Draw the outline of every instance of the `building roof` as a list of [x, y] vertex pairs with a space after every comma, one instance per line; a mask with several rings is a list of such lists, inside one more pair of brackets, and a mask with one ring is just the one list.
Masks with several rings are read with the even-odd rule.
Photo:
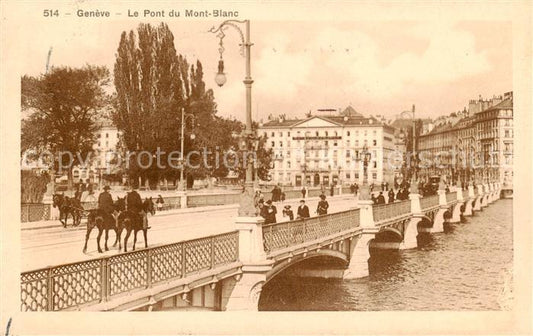
[[349, 106], [337, 115], [312, 115], [303, 119], [296, 119], [274, 118], [263, 124], [260, 128], [275, 128], [279, 127], [284, 128], [290, 128], [306, 122], [313, 119], [319, 119], [331, 123], [340, 127], [349, 126], [356, 126], [360, 125], [369, 126], [382, 126], [390, 128], [394, 128], [371, 116], [367, 117], [356, 111], [353, 107]]
[[346, 116], [312, 116], [308, 118], [304, 119], [291, 119], [293, 120], [285, 119], [286, 120], [280, 119], [271, 120], [268, 122], [263, 124], [261, 128], [267, 128], [286, 127], [288, 128], [296, 126], [310, 120], [315, 119], [320, 119], [331, 123], [341, 127], [346, 126], [356, 126], [361, 125], [370, 126], [381, 126], [392, 127], [385, 124], [373, 117], [363, 117], [359, 115], [350, 117]]
[[493, 106], [481, 111], [476, 113], [476, 114], [488, 111], [498, 110], [505, 109], [513, 109], [513, 103], [512, 99], [508, 98]]

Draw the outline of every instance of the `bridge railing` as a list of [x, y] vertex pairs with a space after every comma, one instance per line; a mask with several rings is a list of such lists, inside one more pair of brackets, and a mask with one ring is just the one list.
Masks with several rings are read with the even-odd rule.
[[446, 202], [448, 203], [453, 202], [457, 200], [457, 192], [449, 192], [447, 193], [446, 194]]
[[51, 205], [43, 203], [22, 203], [21, 206], [21, 222], [31, 222], [36, 221], [51, 220]]
[[359, 209], [349, 210], [328, 215], [277, 223], [267, 224], [263, 224], [263, 239], [265, 251], [268, 253], [295, 245], [314, 240], [347, 230], [359, 227], [360, 223], [360, 216]]
[[404, 201], [386, 204], [378, 205], [373, 205], [372, 209], [373, 213], [374, 222], [380, 222], [385, 220], [403, 215], [409, 214], [411, 211], [411, 201], [407, 200], [408, 201]]
[[430, 196], [426, 196], [420, 199], [420, 205], [422, 210], [430, 208], [439, 205], [439, 195], [434, 195]]
[[110, 300], [116, 296], [134, 290], [138, 290], [151, 287], [155, 284], [170, 280], [183, 278], [201, 271], [238, 261], [238, 231], [154, 247], [146, 249], [85, 261], [55, 266], [22, 273], [21, 278], [21, 311], [56, 311]]

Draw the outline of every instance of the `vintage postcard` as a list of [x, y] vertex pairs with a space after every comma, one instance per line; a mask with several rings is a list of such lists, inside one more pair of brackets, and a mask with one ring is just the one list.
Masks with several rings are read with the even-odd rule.
[[141, 334], [531, 334], [531, 222], [532, 4], [527, 1], [460, 2], [418, 1], [362, 2], [168, 1], [2, 1], [1, 102], [2, 159], [1, 186], [1, 323], [6, 335]]

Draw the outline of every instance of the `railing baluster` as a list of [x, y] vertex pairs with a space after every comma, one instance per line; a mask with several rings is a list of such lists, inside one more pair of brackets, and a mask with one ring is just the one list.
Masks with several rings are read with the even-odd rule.
[[147, 252], [146, 256], [147, 264], [146, 286], [146, 288], [150, 288], [152, 283], [152, 257], [151, 259], [152, 253], [152, 249], [148, 249]]
[[183, 243], [182, 242], [181, 255], [181, 270], [182, 270], [181, 274], [181, 278], [184, 278], [186, 275], [186, 268], [185, 247], [186, 249], [185, 245], [187, 244]]
[[53, 267], [49, 267], [48, 269], [47, 278], [47, 308], [46, 306], [47, 311], [52, 311], [54, 310], [53, 303], [53, 278], [52, 273]]
[[213, 269], [215, 265], [215, 247], [214, 249], [215, 243], [215, 237], [211, 237], [210, 242], [210, 247], [211, 251], [210, 252], [211, 260], [210, 265], [210, 269]]

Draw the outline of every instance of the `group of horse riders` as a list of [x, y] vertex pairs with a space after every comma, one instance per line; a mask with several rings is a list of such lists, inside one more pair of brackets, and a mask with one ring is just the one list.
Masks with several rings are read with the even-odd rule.
[[[141, 197], [137, 191], [138, 188], [134, 185], [131, 190], [127, 195], [125, 199], [126, 205], [126, 210], [135, 213], [139, 214], [143, 224], [143, 229], [149, 229], [146, 212], [143, 209], [143, 203]], [[98, 198], [98, 209], [104, 212], [104, 213], [111, 221], [116, 221], [117, 217], [115, 215], [115, 204], [113, 200], [112, 196], [109, 191], [111, 188], [106, 185], [103, 189]]]

